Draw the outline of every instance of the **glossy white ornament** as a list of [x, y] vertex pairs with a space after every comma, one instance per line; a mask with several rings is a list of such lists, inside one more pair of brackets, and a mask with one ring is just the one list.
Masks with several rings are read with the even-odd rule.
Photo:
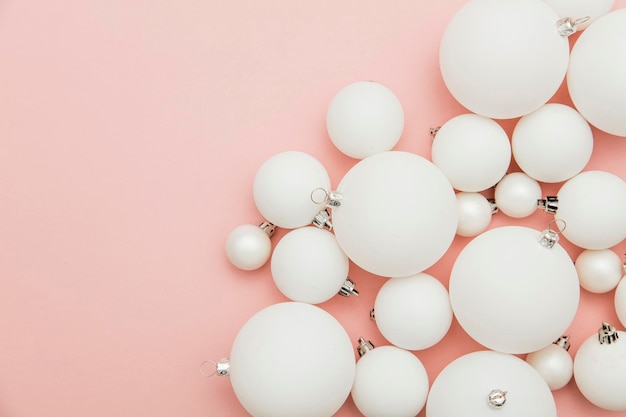
[[378, 83], [367, 81], [353, 83], [340, 90], [332, 100], [327, 111], [326, 120], [327, 131], [333, 144], [343, 153], [354, 158], [361, 159], [379, 152], [391, 150], [398, 143], [404, 128], [404, 113], [400, 102], [394, 93], [388, 88]]
[[509, 139], [503, 128], [494, 120], [474, 114], [463, 114], [448, 120], [437, 132], [432, 145], [432, 160], [435, 165], [442, 170], [454, 188], [461, 191], [472, 192], [482, 191], [496, 184], [506, 172], [509, 166], [511, 158], [511, 151]]
[[337, 294], [346, 280], [349, 268], [349, 260], [339, 246], [332, 232], [312, 226], [291, 230], [278, 241], [274, 250], [271, 261], [271, 272], [274, 282], [283, 295], [292, 300], [314, 304], [326, 301]]
[[575, 268], [567, 252], [558, 243], [549, 249], [538, 242], [542, 233], [536, 230], [519, 226], [505, 226], [486, 231], [472, 240], [459, 254], [452, 268], [449, 285], [452, 309], [461, 326], [474, 340], [490, 349], [507, 353], [526, 353], [538, 350], [550, 344], [564, 333], [574, 318], [578, 306], [580, 289]]
[[593, 293], [605, 293], [614, 289], [618, 284], [624, 272], [624, 268], [620, 257], [613, 251], [609, 249], [603, 249], [601, 250], [583, 250], [576, 258], [575, 265], [581, 286], [586, 290]]
[[535, 368], [547, 383], [551, 390], [557, 390], [562, 388], [569, 383], [573, 375], [573, 360], [566, 348], [553, 343], [537, 351], [528, 354], [525, 361]]
[[623, 276], [617, 286], [614, 297], [614, 304], [617, 316], [623, 327], [626, 327], [626, 280]]
[[521, 118], [515, 126], [512, 136], [512, 150], [514, 158], [521, 169], [531, 177], [538, 181], [552, 183], [565, 181], [582, 171], [587, 164], [591, 156], [593, 148], [593, 135], [590, 127], [586, 120], [573, 108], [563, 104], [550, 103]]
[[306, 303], [286, 302], [264, 308], [249, 319], [239, 331], [233, 343], [230, 356], [230, 379], [236, 396], [245, 409], [254, 417], [315, 417], [332, 416], [343, 404], [350, 393], [355, 373], [355, 358], [348, 335], [338, 321], [324, 310]]
[[326, 191], [330, 191], [330, 179], [323, 165], [316, 159], [307, 153], [296, 151], [286, 151], [275, 155], [266, 160], [256, 173], [253, 184], [253, 194], [256, 207], [265, 219], [279, 227], [291, 229], [311, 224], [316, 214], [325, 208], [325, 201], [313, 202], [312, 193], [316, 190], [322, 189]]
[[447, 365], [433, 382], [426, 405], [426, 417], [487, 417], [491, 416], [522, 417], [556, 417], [556, 406], [550, 389], [537, 371], [524, 361], [512, 355], [491, 351], [479, 351], [464, 355]]
[[623, 81], [623, 75], [626, 71], [626, 54], [621, 53], [626, 42], [626, 9], [620, 9], [609, 13], [599, 18], [582, 33], [572, 48], [569, 68], [567, 74], [567, 83], [570, 96], [576, 108], [588, 122], [603, 131], [618, 136], [626, 137], [626, 85]]
[[491, 221], [493, 214], [493, 209], [491, 203], [481, 193], [465, 192], [458, 192], [456, 195], [459, 217], [456, 233], [461, 236], [468, 237], [476, 236], [487, 229]]
[[600, 17], [610, 12], [615, 2], [614, 0], [544, 0], [557, 14], [561, 18], [571, 18], [574, 20], [582, 19], [589, 16], [589, 20], [582, 21], [576, 25], [578, 30], [583, 30], [589, 26], [594, 21]]
[[558, 16], [546, 3], [539, 1], [515, 0], [472, 0], [464, 5], [450, 20], [442, 37], [439, 54], [440, 70], [447, 88], [457, 101], [472, 112], [495, 119], [509, 119], [525, 115], [539, 108], [551, 98], [560, 86], [566, 74], [569, 56], [569, 44], [567, 38], [560, 35], [556, 24]]
[[381, 333], [389, 342], [398, 347], [410, 350], [422, 350], [433, 346], [444, 337], [450, 328], [453, 316], [448, 292], [441, 282], [427, 273], [420, 273], [413, 276], [389, 279], [380, 289], [375, 300], [374, 311], [376, 324]]
[[428, 375], [422, 363], [415, 355], [408, 351], [394, 346], [381, 346], [367, 352], [357, 361], [355, 379], [351, 394], [355, 404], [360, 412], [366, 417], [413, 417], [419, 413], [425, 405], [429, 387]]
[[261, 226], [247, 224], [241, 225], [232, 230], [228, 236], [226, 242], [226, 254], [230, 262], [235, 266], [244, 270], [254, 270], [264, 265], [269, 258], [271, 253], [271, 246], [270, 235]]
[[524, 173], [518, 172], [505, 175], [496, 186], [494, 195], [497, 207], [503, 213], [510, 217], [517, 218], [521, 218], [529, 216], [537, 210], [537, 201], [541, 198], [542, 194], [541, 187], [538, 182]]
[[408, 276], [422, 271], [431, 266], [443, 256], [454, 239], [458, 218], [455, 194], [449, 182], [439, 169], [423, 157], [408, 152], [390, 151], [372, 155], [358, 162], [345, 175], [337, 188], [337, 193], [342, 196], [341, 205], [332, 209], [334, 232], [341, 247], [350, 259], [361, 268], [374, 274], [387, 277]]

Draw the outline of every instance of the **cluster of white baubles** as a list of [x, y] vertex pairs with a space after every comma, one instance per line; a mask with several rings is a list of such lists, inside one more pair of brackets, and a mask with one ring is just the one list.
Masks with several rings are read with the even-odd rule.
[[[440, 67], [447, 89], [470, 112], [454, 117], [433, 132], [432, 159], [394, 149], [404, 130], [404, 111], [394, 92], [376, 82], [356, 82], [340, 90], [329, 104], [326, 122], [329, 137], [339, 151], [357, 160], [334, 189], [323, 165], [311, 155], [297, 151], [280, 152], [265, 161], [255, 174], [253, 199], [264, 223], [236, 227], [226, 240], [226, 254], [234, 266], [246, 270], [258, 269], [271, 258], [271, 274], [277, 288], [291, 301], [267, 307], [252, 317], [240, 331], [219, 374], [229, 374], [238, 400], [252, 416], [332, 416], [350, 395], [364, 416], [415, 416], [425, 405], [427, 417], [484, 415], [505, 408], [510, 416], [556, 417], [556, 407], [550, 390], [561, 389], [574, 376], [582, 394], [597, 406], [611, 410], [626, 410], [626, 339], [606, 322], [597, 335], [582, 344], [574, 361], [568, 352], [569, 337], [562, 337], [578, 310], [580, 287], [595, 294], [615, 290], [615, 310], [626, 327], [626, 286], [621, 258], [610, 249], [626, 237], [626, 182], [608, 171], [583, 171], [593, 152], [592, 125], [613, 135], [626, 136], [626, 85], [620, 81], [626, 71], [626, 55], [618, 53], [626, 42], [626, 9], [610, 12], [612, 1], [471, 0], [457, 12], [447, 26], [440, 44]], [[359, 295], [348, 275], [350, 261], [372, 274], [390, 279], [379, 289], [371, 316], [389, 345], [377, 348], [361, 338], [357, 347], [361, 357], [355, 365], [353, 349], [341, 324], [317, 305], [336, 295]], [[424, 367], [413, 352], [432, 347], [446, 336], [454, 315], [468, 335], [489, 350], [464, 355], [448, 365], [430, 386]], [[456, 235], [472, 238], [455, 260], [448, 289], [436, 278], [424, 272], [444, 257]], [[554, 215], [544, 230], [512, 225], [489, 229], [492, 215], [499, 211], [511, 218], [530, 217], [539, 207]], [[575, 108], [548, 102], [566, 77]], [[559, 234], [583, 250], [574, 262], [558, 241]], [[541, 183], [563, 183], [556, 196], [543, 197]], [[496, 119], [519, 118], [510, 138]], [[289, 229], [272, 250], [271, 237], [276, 227]], [[570, 52], [567, 35], [587, 27]], [[513, 157], [522, 171], [507, 173]], [[528, 354], [526, 362], [512, 354]], [[609, 54], [612, 65], [601, 65]]]

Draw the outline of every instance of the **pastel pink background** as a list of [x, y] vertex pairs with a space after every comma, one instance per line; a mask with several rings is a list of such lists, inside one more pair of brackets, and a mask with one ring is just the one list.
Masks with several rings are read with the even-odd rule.
[[[353, 81], [374, 80], [394, 90], [405, 108], [406, 128], [397, 148], [430, 157], [430, 129], [465, 111], [447, 92], [439, 74], [437, 54], [439, 40], [449, 18], [466, 0], [421, 2], [405, 0], [285, 2], [168, 0], [136, 1], [110, 0], [4, 1], [0, 10], [0, 417], [246, 416], [226, 378], [203, 378], [198, 371], [201, 361], [227, 356], [238, 329], [255, 311], [285, 299], [273, 286], [268, 265], [255, 272], [242, 272], [229, 264], [224, 253], [225, 238], [236, 225], [262, 221], [252, 201], [251, 183], [257, 169], [270, 155], [287, 150], [306, 151], [324, 163], [335, 186], [355, 161], [338, 152], [327, 137], [324, 123], [327, 104], [338, 90]], [[387, 344], [368, 317], [378, 288], [385, 282], [351, 265], [350, 275], [357, 283], [361, 298], [335, 298], [321, 305], [343, 324], [354, 342], [361, 335], [379, 345]], [[602, 319], [619, 325], [613, 306], [613, 292], [599, 296], [582, 291], [580, 309], [570, 329], [573, 356], [583, 340], [596, 332]], [[431, 349], [417, 352], [432, 380], [447, 363], [467, 352], [483, 349], [466, 335], [455, 321], [446, 339]], [[595, 150], [587, 169], [604, 169], [626, 178], [626, 141], [595, 131]], [[555, 394], [559, 416], [617, 416], [588, 404], [573, 382]], [[469, 238], [457, 238], [447, 255], [428, 271], [446, 284], [453, 261]], [[539, 211], [525, 220], [514, 220], [498, 213], [490, 226], [517, 224], [543, 229], [551, 217]], [[337, 416], [359, 415], [350, 398]], [[564, 86], [552, 101], [570, 104]], [[543, 185], [544, 195], [557, 193], [559, 185]], [[565, 242], [564, 246], [574, 259], [581, 250]], [[626, 253], [624, 242], [614, 248], [618, 254]], [[501, 122], [510, 134], [514, 121]], [[617, 0], [616, 7], [626, 7], [626, 0]]]

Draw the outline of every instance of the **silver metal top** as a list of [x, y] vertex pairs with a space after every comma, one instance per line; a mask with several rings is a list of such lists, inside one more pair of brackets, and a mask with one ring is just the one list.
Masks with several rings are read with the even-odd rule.
[[570, 347], [570, 341], [569, 343], [570, 336], [568, 335], [564, 335], [558, 339], [554, 342], [552, 343], [562, 348], [566, 351], [569, 351]]
[[355, 288], [355, 284], [348, 276], [345, 281], [338, 293], [340, 295], [346, 297], [353, 295], [358, 297], [359, 295], [358, 291]]
[[543, 231], [539, 239], [539, 243], [543, 246], [550, 249], [554, 247], [556, 243], [558, 243], [559, 239], [558, 232], [552, 230], [548, 228]]
[[[204, 361], [200, 366], [200, 372], [203, 376], [207, 377], [218, 376], [228, 376], [230, 372], [230, 362], [228, 358], [223, 358], [216, 362], [209, 360]], [[205, 368], [211, 366], [211, 371], [207, 371]]]
[[599, 340], [600, 344], [607, 344], [616, 343], [619, 338], [619, 334], [616, 329], [616, 328], [612, 326], [607, 322], [603, 322], [601, 327], [598, 332]]
[[506, 402], [506, 398], [507, 392], [499, 389], [493, 389], [488, 395], [488, 403], [492, 408], [499, 409], [504, 406]]
[[312, 221], [313, 225], [319, 228], [328, 230], [332, 230], [333, 226], [331, 220], [331, 214], [327, 209], [323, 209], [316, 215]]
[[554, 214], [557, 212], [558, 206], [558, 197], [556, 196], [548, 196], [544, 199], [539, 199], [537, 200], [537, 204], [538, 208], [543, 210], [547, 212], [547, 213]]
[[491, 209], [491, 214], [494, 215], [499, 211], [495, 199], [491, 198], [486, 200], [490, 203], [489, 204]]
[[371, 320], [375, 321], [375, 310], [376, 309], [372, 308], [369, 313], [369, 316]]
[[581, 24], [590, 20], [590, 16], [585, 16], [585, 17], [574, 20], [568, 17], [563, 18], [558, 20], [556, 24], [557, 30], [561, 36], [567, 37], [573, 34], [577, 31], [577, 25]]
[[359, 357], [361, 357], [369, 352], [375, 348], [373, 344], [369, 341], [366, 341], [363, 337], [359, 337], [358, 341], [357, 350]]
[[437, 126], [439, 127], [430, 128], [430, 134], [433, 140], [436, 136], [438, 132], [441, 128], [441, 126]]
[[273, 236], [276, 230], [276, 226], [268, 221], [263, 221], [259, 226], [270, 238]]

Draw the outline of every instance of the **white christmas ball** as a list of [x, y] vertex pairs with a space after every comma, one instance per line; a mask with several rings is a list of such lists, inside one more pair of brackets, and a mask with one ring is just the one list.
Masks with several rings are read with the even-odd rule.
[[314, 304], [326, 301], [337, 294], [346, 280], [349, 268], [349, 260], [339, 246], [332, 232], [312, 226], [292, 230], [285, 234], [276, 245], [271, 260], [271, 272], [274, 282], [283, 295], [292, 300]]
[[614, 297], [614, 303], [617, 316], [622, 325], [622, 326], [626, 327], [626, 280], [623, 276], [616, 289]]
[[325, 206], [325, 201], [313, 202], [312, 193], [316, 190], [322, 189], [330, 192], [330, 179], [323, 165], [316, 159], [307, 153], [296, 151], [286, 151], [275, 155], [266, 160], [257, 171], [253, 184], [253, 196], [257, 208], [264, 218], [277, 226], [290, 229], [304, 226], [310, 224], [314, 218]]
[[542, 182], [553, 183], [565, 181], [582, 171], [591, 157], [594, 142], [591, 128], [585, 119], [574, 109], [564, 104], [550, 103], [523, 117], [517, 122], [512, 135], [512, 150], [514, 158], [522, 170], [531, 177]]
[[380, 289], [376, 297], [374, 308], [376, 324], [381, 333], [389, 342], [398, 347], [410, 350], [422, 350], [433, 346], [444, 337], [450, 328], [453, 316], [448, 293], [446, 289], [440, 281], [430, 275], [424, 273], [420, 273], [413, 276], [389, 279]]
[[605, 293], [614, 289], [618, 284], [624, 272], [624, 268], [620, 257], [613, 251], [609, 249], [601, 250], [583, 250], [576, 258], [575, 265], [581, 286], [586, 290], [593, 293]]
[[253, 417], [321, 417], [335, 414], [350, 394], [355, 374], [355, 361], [353, 349], [347, 334], [338, 321], [326, 311], [307, 303], [285, 302], [266, 307], [250, 318], [239, 331], [233, 343], [230, 356], [230, 378], [235, 394], [242, 405]]
[[582, 21], [576, 24], [577, 30], [583, 30], [589, 26], [594, 21], [598, 18], [610, 12], [615, 2], [614, 0], [544, 0], [557, 14], [561, 18], [570, 18], [573, 20], [583, 19], [589, 16], [589, 20]]
[[474, 340], [492, 350], [515, 354], [532, 352], [547, 346], [563, 334], [571, 323], [577, 310], [580, 292], [576, 271], [569, 255], [557, 242], [551, 249], [538, 243], [542, 232], [522, 226], [505, 226], [489, 230], [473, 239], [459, 254], [452, 268], [449, 285], [452, 309], [461, 326]]
[[474, 114], [463, 114], [448, 120], [437, 132], [432, 147], [432, 160], [435, 165], [442, 170], [454, 188], [461, 191], [472, 192], [482, 191], [496, 184], [506, 172], [509, 166], [511, 158], [511, 149], [509, 139], [503, 128], [494, 120]]
[[230, 262], [235, 266], [244, 270], [252, 270], [257, 269], [266, 263], [270, 256], [271, 252], [271, 245], [270, 238], [266, 232], [260, 227], [255, 225], [245, 224], [247, 225], [241, 225], [232, 230], [228, 236], [226, 242], [226, 254]]
[[538, 199], [542, 198], [542, 192], [541, 187], [538, 182], [524, 173], [516, 172], [505, 175], [496, 186], [494, 195], [497, 207], [503, 213], [510, 217], [517, 218], [521, 218], [529, 216], [537, 210]]
[[556, 406], [550, 389], [537, 371], [523, 360], [512, 355], [490, 351], [479, 351], [464, 355], [447, 365], [433, 382], [426, 405], [426, 417], [477, 417], [499, 416], [514, 417], [557, 417]]
[[527, 355], [526, 362], [535, 368], [547, 383], [551, 390], [557, 390], [562, 388], [569, 383], [573, 375], [573, 359], [567, 350], [555, 344], [550, 344], [544, 348]]
[[493, 214], [491, 204], [482, 194], [470, 192], [460, 192], [456, 194], [459, 216], [456, 234], [461, 236], [468, 237], [476, 236], [487, 229], [491, 221]]
[[562, 83], [566, 73], [569, 57], [569, 44], [567, 38], [560, 35], [556, 29], [557, 15], [546, 3], [539, 1], [515, 0], [472, 0], [464, 5], [452, 18], [447, 25], [440, 44], [439, 58], [441, 73], [448, 90], [457, 101], [472, 112], [495, 119], [509, 119], [525, 115], [539, 108], [553, 96]]
[[391, 150], [398, 143], [404, 128], [404, 113], [400, 102], [394, 93], [388, 88], [378, 83], [368, 81], [352, 83], [339, 91], [332, 100], [327, 111], [326, 120], [327, 131], [333, 144], [343, 153], [354, 158], [361, 159], [378, 152]]
[[429, 387], [428, 375], [421, 361], [412, 353], [400, 348], [392, 346], [381, 346], [370, 351], [360, 358], [356, 365], [356, 372], [355, 379], [351, 394], [355, 404], [360, 412], [366, 417], [413, 417], [419, 413], [425, 405]]
[[618, 244], [626, 237], [626, 183], [618, 176], [609, 172], [597, 171], [585, 171], [565, 182], [558, 192], [558, 208], [555, 216], [564, 221], [566, 226], [562, 233], [565, 238], [575, 245], [585, 249], [606, 249]]
[[431, 266], [443, 256], [454, 239], [458, 221], [457, 206], [454, 191], [443, 173], [433, 164], [421, 156], [406, 152], [390, 151], [372, 155], [356, 163], [345, 175], [336, 190], [342, 197], [341, 205], [332, 209], [334, 230], [338, 243], [350, 259], [361, 268], [373, 274], [389, 277], [408, 276], [422, 271]]
[[626, 85], [623, 81], [623, 75], [626, 71], [626, 54], [622, 53], [626, 38], [626, 9], [619, 9], [603, 16], [598, 19], [584, 31], [576, 41], [572, 48], [569, 68], [567, 74], [567, 83], [570, 96], [576, 108], [588, 122], [597, 128], [610, 134], [622, 137], [626, 137]]

